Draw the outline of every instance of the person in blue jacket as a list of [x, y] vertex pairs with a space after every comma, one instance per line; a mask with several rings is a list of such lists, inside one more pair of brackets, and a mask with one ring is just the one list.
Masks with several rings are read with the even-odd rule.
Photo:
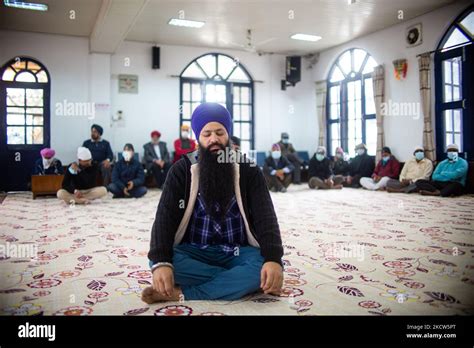
[[147, 189], [144, 185], [145, 177], [143, 168], [140, 162], [134, 159], [134, 148], [132, 144], [127, 143], [124, 147], [122, 154], [122, 159], [115, 164], [112, 174], [112, 183], [107, 186], [108, 190], [114, 195], [113, 198], [139, 198], [143, 196], [147, 193]]
[[459, 147], [455, 143], [447, 146], [447, 156], [448, 158], [439, 163], [433, 172], [431, 181], [427, 180], [418, 180], [416, 183], [417, 188], [422, 195], [427, 195], [447, 197], [452, 196], [458, 196], [463, 194], [465, 190], [466, 180], [468, 169], [468, 162], [459, 156]]
[[94, 124], [91, 127], [91, 138], [83, 142], [82, 146], [88, 148], [92, 155], [93, 162], [96, 162], [99, 166], [100, 171], [103, 181], [104, 186], [107, 186], [110, 182], [111, 174], [112, 170], [113, 154], [110, 143], [106, 140], [102, 138], [103, 133], [103, 129], [100, 125]]

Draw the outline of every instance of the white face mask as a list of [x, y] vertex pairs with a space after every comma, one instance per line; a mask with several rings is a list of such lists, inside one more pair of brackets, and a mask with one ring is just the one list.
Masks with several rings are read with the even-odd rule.
[[124, 151], [123, 150], [122, 155], [125, 161], [127, 161], [127, 162], [131, 160], [132, 156], [132, 152], [130, 151]]
[[358, 149], [357, 152], [358, 155], [363, 155], [365, 152], [365, 150], [363, 149]]
[[281, 151], [272, 151], [272, 158], [275, 159], [279, 159], [281, 156]]
[[53, 162], [53, 158], [48, 159], [44, 158], [43, 157], [42, 161], [44, 169], [48, 169], [52, 163]]
[[184, 139], [188, 139], [189, 136], [189, 132], [187, 131], [182, 131], [181, 133], [181, 137]]

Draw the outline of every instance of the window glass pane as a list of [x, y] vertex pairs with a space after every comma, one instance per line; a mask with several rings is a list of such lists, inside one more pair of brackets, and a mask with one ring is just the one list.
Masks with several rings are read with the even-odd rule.
[[460, 88], [458, 87], [453, 87], [453, 96], [452, 94], [453, 101], [459, 101], [460, 99]]
[[241, 108], [241, 120], [244, 121], [250, 121], [251, 119], [250, 115], [251, 113], [251, 106], [249, 105], [242, 105]]
[[43, 127], [27, 127], [26, 130], [26, 138], [27, 144], [42, 144], [43, 142]]
[[191, 94], [190, 90], [191, 88], [191, 84], [189, 83], [183, 83], [182, 88], [182, 100], [185, 101], [190, 101], [191, 99]]
[[454, 126], [453, 130], [456, 132], [462, 132], [462, 125], [461, 110], [459, 109], [457, 110], [453, 110], [453, 116]]
[[202, 102], [198, 102], [196, 103], [192, 103], [192, 106], [190, 118], [191, 118], [191, 116], [194, 111], [201, 103]]
[[461, 67], [461, 57], [457, 57], [452, 59], [453, 80], [452, 83], [456, 85], [460, 85]]
[[216, 73], [216, 56], [212, 55], [207, 55], [198, 59], [197, 61], [209, 78], [212, 78]]
[[21, 107], [7, 107], [7, 113], [15, 113], [24, 114], [25, 109]]
[[246, 104], [250, 103], [250, 88], [246, 87], [242, 87], [241, 90], [241, 103]]
[[241, 144], [240, 149], [241, 152], [248, 155], [251, 149], [250, 148], [250, 141], [241, 140]]
[[225, 105], [226, 100], [225, 85], [206, 84], [206, 101], [208, 102], [212, 102], [221, 103]]
[[250, 124], [248, 123], [242, 123], [241, 126], [241, 138], [244, 139], [250, 139]]
[[448, 48], [465, 43], [467, 43], [469, 40], [459, 29], [455, 28], [451, 34], [449, 38], [444, 45], [443, 48]]
[[334, 141], [335, 141], [339, 142], [340, 138], [340, 127], [339, 129], [340, 123], [338, 122], [336, 123], [332, 123], [330, 126], [331, 139]]
[[367, 53], [363, 50], [359, 49], [355, 49], [354, 52], [354, 71], [359, 72], [361, 68], [365, 58], [367, 55]]
[[461, 24], [462, 27], [473, 36], [474, 36], [474, 12], [471, 12], [468, 16], [463, 19], [460, 24]]
[[7, 125], [24, 125], [25, 123], [25, 116], [22, 114], [7, 114]]
[[336, 66], [333, 71], [332, 75], [330, 79], [330, 82], [338, 82], [344, 80], [345, 78], [344, 74], [342, 73], [340, 69]]
[[443, 62], [443, 68], [444, 82], [447, 84], [451, 84], [452, 82], [452, 64], [451, 60], [446, 60], [444, 61]]
[[238, 87], [234, 86], [233, 89], [233, 99], [234, 103], [240, 103], [240, 87]]
[[32, 61], [27, 61], [27, 70], [32, 71], [35, 75], [40, 69], [41, 71], [41, 67], [39, 65]]
[[248, 77], [241, 67], [237, 67], [234, 71], [229, 77], [228, 79], [229, 81], [244, 82], [248, 82], [250, 81]]
[[445, 85], [444, 90], [444, 102], [449, 102], [453, 101], [453, 97], [452, 86], [450, 85]]
[[21, 70], [25, 70], [26, 68], [26, 61], [18, 60], [16, 60], [15, 63], [12, 64], [13, 68], [17, 71]]
[[337, 119], [339, 118], [340, 104], [331, 104], [330, 115], [330, 119]]
[[16, 74], [14, 70], [10, 67], [8, 67], [5, 71], [2, 77], [3, 80], [6, 81], [13, 81], [14, 79], [15, 74]]
[[201, 84], [199, 83], [193, 83], [192, 86], [192, 100], [195, 101], [201, 101], [202, 99], [202, 95]]
[[368, 154], [371, 155], [375, 155], [376, 153], [376, 146], [377, 134], [376, 119], [369, 119], [367, 120], [366, 121], [366, 143], [368, 150]]
[[237, 137], [242, 138], [241, 135], [241, 126], [240, 128], [241, 123], [239, 122], [234, 122], [233, 125], [233, 135]]
[[187, 102], [183, 102], [182, 107], [182, 114], [183, 118], [190, 119], [191, 117], [191, 103]]
[[236, 121], [240, 121], [241, 119], [241, 106], [238, 104], [234, 104], [233, 120], [234, 119]]
[[374, 96], [373, 89], [373, 82], [372, 78], [370, 78], [365, 80], [364, 89], [365, 87], [365, 114], [367, 115], [371, 115], [376, 113]]
[[26, 100], [27, 106], [43, 106], [43, 90], [41, 89], [26, 89]]
[[38, 82], [43, 83], [44, 83], [48, 82], [48, 78], [46, 73], [43, 69], [43, 71], [38, 72], [36, 76], [38, 80]]
[[24, 106], [25, 104], [25, 90], [22, 88], [7, 88], [7, 105], [10, 106]]
[[363, 73], [363, 74], [372, 73], [377, 65], [376, 61], [371, 57], [370, 56], [364, 68]]
[[218, 55], [218, 73], [223, 79], [227, 79], [227, 78], [232, 70], [235, 66], [236, 65], [236, 61], [235, 60], [223, 55]]
[[448, 133], [448, 131], [445, 135], [445, 152], [446, 150], [447, 145], [452, 144], [454, 141], [453, 133]]
[[444, 110], [445, 126], [445, 131], [448, 132], [452, 132], [453, 130], [452, 114], [452, 110], [446, 110], [445, 112]]
[[351, 51], [346, 51], [339, 59], [338, 64], [340, 68], [341, 68], [345, 75], [347, 75], [351, 72], [352, 68], [351, 63]]
[[330, 102], [331, 104], [335, 103], [339, 103], [340, 95], [340, 86], [335, 86], [330, 88]]
[[29, 125], [43, 125], [43, 116], [41, 115], [26, 115], [26, 124]]
[[196, 64], [197, 63], [193, 63], [183, 72], [182, 77], [201, 78], [206, 78], [205, 74], [202, 71]]
[[23, 127], [7, 127], [7, 144], [11, 145], [15, 145], [24, 144], [25, 138], [25, 128]]
[[459, 151], [461, 152], [463, 151], [462, 140], [462, 134], [458, 133], [454, 133], [454, 143], [458, 145], [459, 147]]
[[16, 81], [23, 82], [36, 82], [36, 79], [34, 75], [29, 72], [25, 71], [20, 73], [16, 76]]

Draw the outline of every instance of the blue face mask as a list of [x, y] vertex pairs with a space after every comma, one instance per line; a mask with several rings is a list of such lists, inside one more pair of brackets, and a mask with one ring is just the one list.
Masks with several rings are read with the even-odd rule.
[[422, 152], [416, 152], [415, 154], [415, 158], [420, 161], [420, 160], [424, 159], [424, 153]]
[[281, 155], [281, 151], [272, 151], [271, 156], [272, 154], [272, 158], [276, 160], [280, 159]]
[[447, 152], [447, 156], [449, 160], [453, 161], [457, 161], [458, 157], [458, 153], [456, 152]]
[[319, 161], [323, 161], [323, 160], [325, 156], [322, 154], [316, 154], [316, 159]]
[[69, 167], [68, 170], [72, 175], [76, 175], [77, 173], [78, 172], [71, 167]]
[[385, 163], [389, 161], [390, 157], [391, 156], [384, 156], [383, 158], [382, 156], [382, 161]]
[[287, 138], [283, 138], [282, 141], [283, 144], [288, 144], [289, 143], [289, 139]]

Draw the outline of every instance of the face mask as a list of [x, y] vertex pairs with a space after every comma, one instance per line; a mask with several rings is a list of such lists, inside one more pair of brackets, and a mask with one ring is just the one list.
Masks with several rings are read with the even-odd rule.
[[76, 175], [77, 173], [78, 172], [71, 167], [69, 167], [68, 170], [72, 175]]
[[382, 157], [382, 159], [384, 162], [388, 162], [388, 161], [390, 158], [390, 156], [386, 156]]
[[415, 154], [415, 158], [420, 161], [420, 160], [424, 159], [424, 153], [422, 152], [416, 152]]
[[358, 155], [360, 156], [364, 154], [365, 152], [365, 150], [363, 149], [358, 149], [357, 152]]
[[339, 159], [343, 157], [343, 154], [339, 153], [336, 153], [335, 157]]
[[325, 156], [322, 154], [316, 154], [316, 158], [318, 161], [322, 161], [323, 160]]
[[447, 152], [447, 156], [449, 160], [453, 161], [457, 161], [458, 157], [458, 153], [456, 152]]
[[43, 158], [42, 161], [44, 169], [48, 169], [53, 161], [53, 159], [51, 158], [49, 159]]
[[187, 131], [182, 131], [181, 133], [181, 137], [184, 139], [188, 139], [189, 136], [189, 132]]
[[289, 139], [287, 138], [283, 138], [282, 141], [283, 144], [288, 144], [289, 143]]
[[123, 150], [122, 155], [125, 161], [130, 161], [130, 160], [132, 157], [131, 151], [124, 151]]
[[281, 156], [281, 151], [272, 151], [272, 155], [271, 153], [273, 159], [279, 159]]

